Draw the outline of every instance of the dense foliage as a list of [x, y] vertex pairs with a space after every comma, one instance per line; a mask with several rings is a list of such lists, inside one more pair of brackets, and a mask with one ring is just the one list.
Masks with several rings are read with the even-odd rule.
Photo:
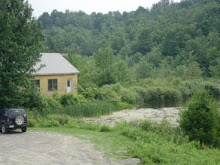
[[48, 117], [46, 116], [55, 114], [60, 115], [68, 115], [72, 117], [91, 117], [105, 115], [110, 114], [116, 111], [129, 108], [133, 108], [131, 107], [133, 106], [127, 103], [122, 103], [119, 101], [114, 101], [112, 97], [112, 99], [100, 99], [102, 100], [94, 99], [87, 99], [82, 95], [67, 94], [60, 96], [61, 95], [45, 96], [38, 94], [34, 95], [31, 95], [31, 100], [27, 100], [27, 102], [25, 102], [24, 106], [32, 112], [29, 113], [34, 114], [29, 118], [34, 118], [37, 116]]
[[220, 147], [220, 127], [219, 123], [220, 117], [219, 111], [217, 109], [217, 105], [215, 100], [210, 96], [209, 92], [205, 91], [197, 91], [193, 96], [190, 101], [188, 107], [188, 109], [184, 111], [183, 112], [181, 116], [180, 125], [183, 130], [189, 135], [190, 140], [196, 140], [200, 141], [201, 144], [206, 144]]
[[83, 12], [73, 12], [67, 11], [64, 13], [54, 10], [51, 14], [45, 13], [41, 15], [38, 19], [42, 24], [46, 38], [45, 44], [45, 51], [66, 53], [70, 54], [67, 58], [76, 68], [80, 70], [79, 79], [79, 93], [85, 96], [86, 99], [96, 99], [100, 100], [107, 99], [120, 102], [120, 101], [139, 106], [152, 106], [156, 107], [165, 106], [175, 106], [180, 102], [187, 100], [195, 90], [201, 88], [208, 89], [216, 97], [220, 96], [219, 76], [220, 42], [219, 32], [220, 26], [220, 2], [216, 0], [185, 0], [178, 3], [174, 3], [167, 0], [163, 0], [149, 9], [141, 7], [132, 12], [109, 12], [108, 14], [94, 13], [88, 15]]
[[[220, 59], [220, 4], [219, 0], [184, 0], [179, 3], [174, 3], [167, 0], [162, 0], [150, 9], [139, 7], [136, 11], [130, 12], [109, 12], [108, 14], [96, 13], [89, 15], [81, 11], [77, 12], [66, 11], [65, 13], [55, 10], [50, 14], [44, 13], [37, 19], [42, 23], [46, 37], [45, 46], [45, 51], [66, 53], [73, 54], [80, 54], [84, 56], [91, 56], [95, 51], [98, 54], [103, 53], [98, 49], [108, 47], [112, 49], [105, 54], [114, 53], [118, 60], [124, 60], [121, 63], [115, 64], [117, 69], [122, 69], [126, 70], [127, 66], [134, 68], [137, 78], [140, 79], [155, 76], [165, 77], [170, 76], [177, 76], [186, 79], [194, 79], [200, 77], [201, 75], [211, 77], [220, 77]], [[109, 76], [108, 84], [117, 81], [112, 72]], [[103, 82], [99, 82], [100, 85], [107, 82], [105, 77]], [[110, 72], [106, 71], [107, 75]]]
[[28, 81], [27, 76], [31, 73], [33, 65], [36, 63], [40, 55], [39, 52], [41, 47], [43, 36], [40, 25], [37, 21], [32, 18], [32, 10], [27, 2], [24, 2], [24, 0], [0, 0], [0, 108], [7, 107], [14, 107], [22, 105], [25, 99], [22, 96], [25, 90], [28, 85]]

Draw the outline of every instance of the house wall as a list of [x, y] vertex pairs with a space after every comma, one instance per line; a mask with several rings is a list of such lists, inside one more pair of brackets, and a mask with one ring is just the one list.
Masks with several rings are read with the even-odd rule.
[[[33, 80], [40, 80], [40, 92], [45, 95], [53, 95], [55, 93], [59, 94], [63, 94], [67, 93], [67, 80], [71, 79], [72, 81], [72, 92], [70, 93], [74, 93], [77, 94], [77, 74], [73, 74], [75, 75], [42, 75], [34, 76]], [[51, 79], [57, 79], [58, 87], [57, 91], [49, 91], [48, 88], [48, 80]]]

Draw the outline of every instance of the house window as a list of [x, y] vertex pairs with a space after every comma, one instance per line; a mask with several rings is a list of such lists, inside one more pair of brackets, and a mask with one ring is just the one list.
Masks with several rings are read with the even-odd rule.
[[57, 86], [58, 82], [57, 84], [57, 79], [49, 79], [48, 82], [48, 91], [56, 91], [58, 88], [58, 84]]
[[31, 80], [32, 84], [38, 88], [39, 90], [40, 88], [40, 80]]

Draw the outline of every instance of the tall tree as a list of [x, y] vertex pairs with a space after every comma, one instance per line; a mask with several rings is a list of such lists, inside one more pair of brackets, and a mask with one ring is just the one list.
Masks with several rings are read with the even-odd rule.
[[23, 100], [21, 93], [25, 90], [27, 77], [33, 70], [32, 69], [33, 65], [37, 62], [40, 56], [39, 52], [41, 47], [43, 36], [40, 25], [32, 16], [32, 10], [29, 4], [23, 0], [0, 0], [0, 107], [12, 107], [20, 106]]
[[113, 51], [111, 48], [105, 48], [103, 49], [99, 49], [94, 55], [95, 62], [98, 69], [98, 75], [97, 77], [98, 85], [102, 86], [103, 85], [108, 84], [115, 83], [115, 79], [113, 75], [113, 65], [115, 61]]

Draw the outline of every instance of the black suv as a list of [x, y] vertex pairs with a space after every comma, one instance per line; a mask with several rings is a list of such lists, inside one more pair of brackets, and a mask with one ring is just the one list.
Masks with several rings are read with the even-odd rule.
[[1, 123], [0, 124], [0, 128], [3, 134], [7, 133], [10, 130], [14, 130], [18, 128], [19, 128], [23, 131], [21, 132], [26, 132], [27, 130], [27, 115], [24, 109], [4, 109], [0, 110], [0, 119]]

